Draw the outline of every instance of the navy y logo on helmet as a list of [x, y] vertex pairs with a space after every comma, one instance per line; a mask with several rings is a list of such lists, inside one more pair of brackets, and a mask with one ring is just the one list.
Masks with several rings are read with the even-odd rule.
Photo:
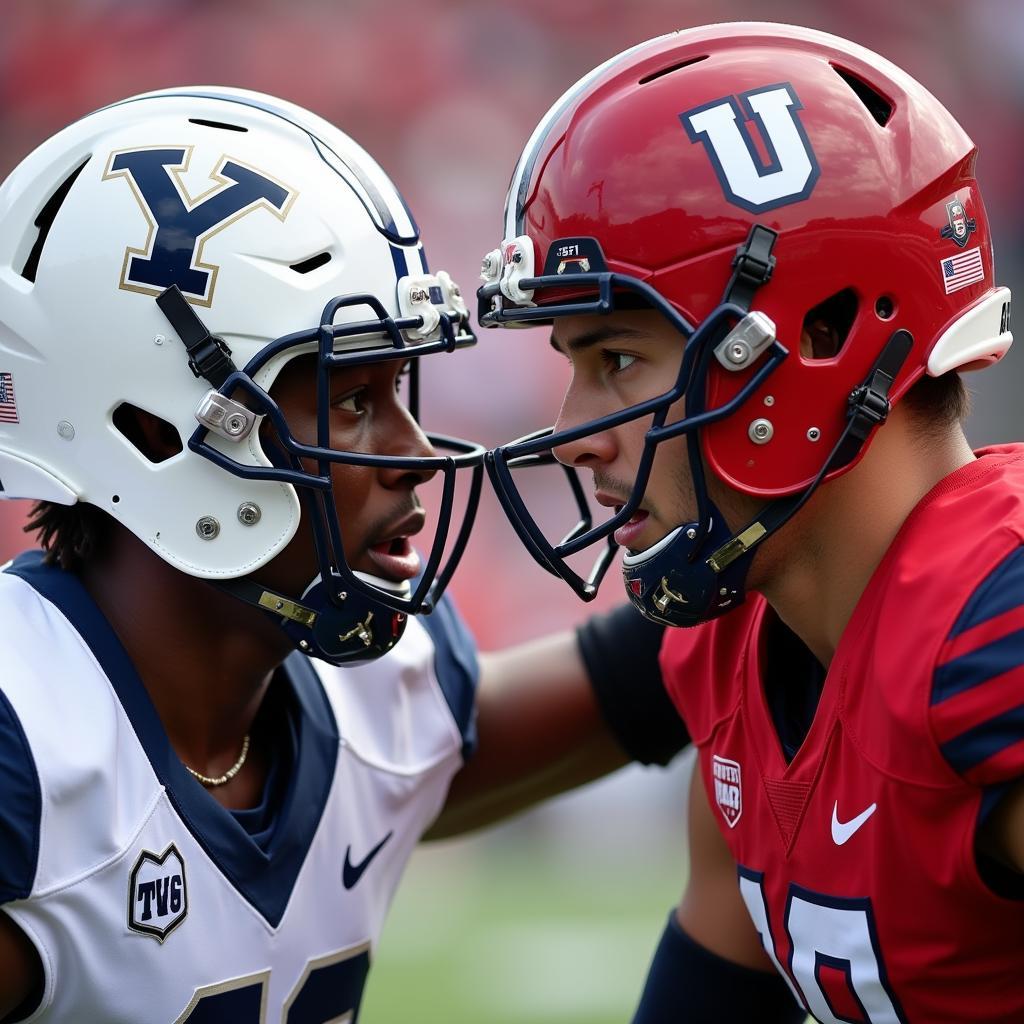
[[[798, 114], [802, 106], [791, 85], [782, 83], [718, 99], [680, 114], [680, 119], [691, 141], [703, 143], [728, 201], [752, 213], [758, 213], [804, 200], [811, 195], [820, 173], [820, 168]], [[756, 121], [767, 157], [767, 164], [755, 146], [746, 121]]]
[[181, 182], [181, 174], [187, 170], [193, 147], [167, 147], [115, 152], [111, 156], [103, 179], [126, 177], [149, 223], [149, 234], [142, 248], [127, 247], [119, 287], [156, 296], [174, 284], [197, 305], [210, 306], [219, 268], [202, 262], [203, 247], [210, 237], [257, 208], [266, 208], [283, 221], [297, 193], [261, 172], [224, 156], [211, 174], [215, 187], [192, 200]]

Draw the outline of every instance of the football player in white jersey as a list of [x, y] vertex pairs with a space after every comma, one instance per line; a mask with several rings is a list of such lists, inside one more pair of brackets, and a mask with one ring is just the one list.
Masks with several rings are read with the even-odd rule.
[[[5, 498], [32, 498], [45, 551], [19, 557], [0, 574], [0, 1020], [181, 1023], [354, 1020], [382, 920], [411, 848], [432, 823], [436, 834], [463, 830], [625, 762], [637, 698], [623, 711], [593, 665], [608, 669], [602, 622], [484, 662], [480, 726], [489, 750], [463, 767], [475, 741], [474, 688], [480, 671], [472, 640], [442, 593], [467, 539], [481, 480], [482, 448], [462, 440], [424, 435], [418, 423], [417, 360], [455, 352], [474, 341], [460, 292], [444, 271], [429, 272], [411, 214], [379, 166], [342, 132], [306, 111], [263, 95], [219, 88], [187, 88], [138, 96], [85, 117], [36, 149], [0, 188], [0, 489]], [[424, 560], [411, 545], [425, 518], [414, 488], [441, 473], [445, 500]], [[457, 475], [467, 479], [469, 504], [461, 525], [451, 529]]]

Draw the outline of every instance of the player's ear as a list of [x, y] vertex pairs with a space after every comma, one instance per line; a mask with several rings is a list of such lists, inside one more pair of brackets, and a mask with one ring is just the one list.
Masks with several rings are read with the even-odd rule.
[[128, 403], [122, 403], [115, 411], [112, 418], [115, 426], [130, 443], [152, 463], [161, 463], [184, 450], [179, 433], [174, 425], [165, 420]]

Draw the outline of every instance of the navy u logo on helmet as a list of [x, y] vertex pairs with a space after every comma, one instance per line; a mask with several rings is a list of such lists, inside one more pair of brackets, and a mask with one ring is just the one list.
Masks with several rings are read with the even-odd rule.
[[195, 198], [190, 197], [180, 178], [188, 168], [193, 147], [185, 146], [120, 151], [111, 154], [103, 179], [126, 177], [150, 227], [143, 247], [127, 247], [119, 287], [155, 295], [176, 284], [191, 302], [205, 306], [211, 305], [219, 267], [202, 261], [203, 248], [208, 239], [229, 225], [260, 207], [284, 220], [297, 193], [266, 174], [223, 156], [210, 174], [215, 186]]
[[[791, 85], [782, 83], [721, 98], [678, 115], [690, 139], [704, 145], [728, 201], [752, 213], [757, 213], [804, 200], [810, 196], [820, 174], [820, 169], [798, 113], [802, 106]], [[768, 161], [757, 151], [747, 121], [756, 122]]]

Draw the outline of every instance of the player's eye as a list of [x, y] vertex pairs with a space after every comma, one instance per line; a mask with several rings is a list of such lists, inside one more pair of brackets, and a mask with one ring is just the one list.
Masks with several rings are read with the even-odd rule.
[[360, 387], [344, 395], [340, 396], [332, 401], [332, 408], [338, 410], [358, 415], [365, 411], [364, 400], [366, 388]]
[[602, 357], [608, 370], [613, 373], [619, 373], [629, 368], [636, 360], [637, 356], [627, 353], [609, 350], [602, 350]]

